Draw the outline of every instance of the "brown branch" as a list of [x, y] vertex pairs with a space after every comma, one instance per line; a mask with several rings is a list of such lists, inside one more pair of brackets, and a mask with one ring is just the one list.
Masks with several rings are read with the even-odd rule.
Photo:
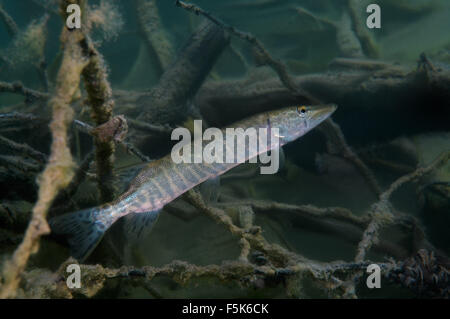
[[[114, 138], [116, 134], [123, 135], [127, 133], [123, 131], [116, 125], [111, 133], [106, 139], [111, 140], [118, 144], [122, 145], [126, 150], [128, 152], [134, 155], [144, 162], [151, 162], [150, 158], [142, 153], [139, 149], [134, 146], [134, 144], [126, 140], [125, 140], [124, 136], [120, 138]], [[80, 130], [92, 136], [96, 136], [96, 131], [99, 127], [95, 128], [88, 124], [78, 120], [75, 120], [74, 122]], [[114, 119], [121, 118], [127, 123], [129, 122], [122, 116], [117, 116], [103, 125], [114, 122]], [[158, 127], [157, 125], [149, 125], [151, 126]]]
[[43, 164], [38, 163], [38, 162], [25, 160], [24, 158], [18, 156], [14, 156], [0, 155], [0, 164], [9, 167], [11, 166], [22, 172], [28, 173], [32, 173], [33, 175], [42, 170], [43, 166]]
[[138, 130], [152, 134], [155, 134], [170, 135], [172, 131], [172, 128], [168, 125], [161, 125], [151, 124], [129, 118], [127, 118], [127, 122], [128, 122], [130, 127]]
[[330, 118], [329, 117], [320, 127], [324, 133], [327, 138], [328, 150], [331, 154], [339, 154], [348, 160], [355, 165], [358, 170], [366, 180], [368, 184], [374, 193], [378, 196], [381, 194], [381, 189], [373, 173], [369, 168], [360, 158], [350, 147], [347, 143], [345, 139], [344, 135], [339, 125]]
[[197, 93], [197, 91], [210, 71], [217, 59], [229, 42], [229, 36], [219, 27], [208, 21], [204, 21], [191, 36], [175, 60], [161, 77], [157, 85], [150, 90], [147, 94], [139, 98], [137, 102], [137, 106], [142, 106], [143, 112], [136, 118], [143, 122], [150, 123], [167, 124], [172, 125], [184, 121], [187, 115], [187, 111], [186, 101]]
[[[70, 183], [65, 189], [61, 190], [55, 199], [52, 207], [57, 207], [62, 204], [70, 201], [77, 191], [80, 184], [85, 180], [90, 164], [93, 162], [95, 153], [92, 151], [88, 153], [80, 164], [74, 176], [74, 177]], [[50, 212], [53, 216], [53, 208]]]
[[[335, 116], [344, 116], [351, 113], [353, 118], [361, 118], [368, 120], [380, 114], [390, 117], [402, 118], [409, 131], [418, 132], [429, 132], [430, 126], [435, 130], [447, 130], [448, 124], [443, 118], [448, 118], [450, 109], [448, 105], [450, 88], [450, 70], [441, 69], [435, 72], [418, 70], [393, 64], [387, 67], [371, 70], [329, 71], [321, 73], [304, 75], [293, 77], [296, 84], [326, 103], [336, 103], [339, 107]], [[240, 80], [228, 81], [212, 81], [204, 84], [199, 91], [194, 101], [207, 121], [212, 125], [220, 127], [246, 117], [262, 112], [278, 108], [282, 105], [293, 105], [301, 103], [311, 103], [308, 100], [296, 97], [289, 91], [277, 77], [268, 77], [255, 72]], [[427, 112], [428, 116], [422, 116], [423, 105], [415, 96], [420, 96], [425, 100], [434, 100], [432, 112]], [[376, 132], [368, 132], [366, 140], [385, 136], [384, 125], [378, 124]], [[417, 117], [405, 118], [404, 113], [417, 114]]]
[[360, 1], [356, 0], [348, 0], [348, 8], [355, 32], [358, 37], [362, 47], [366, 55], [371, 58], [377, 58], [380, 54], [380, 50], [376, 43], [374, 38], [367, 27], [365, 23], [365, 19], [363, 16], [363, 7]]
[[40, 92], [26, 87], [20, 82], [6, 83], [8, 82], [0, 82], [0, 92], [8, 92], [13, 93], [20, 94], [24, 95], [27, 103], [29, 103], [38, 100], [45, 100], [49, 98], [49, 94]]
[[329, 65], [330, 69], [344, 69], [358, 71], [375, 71], [380, 70], [387, 69], [392, 67], [392, 65], [386, 62], [375, 60], [366, 59], [348, 58], [335, 58]]
[[16, 151], [22, 154], [30, 157], [38, 161], [42, 164], [44, 164], [47, 160], [47, 155], [42, 153], [42, 152], [36, 150], [26, 144], [20, 144], [0, 135], [0, 144], [5, 146], [11, 150]]
[[[4, 282], [0, 289], [0, 298], [14, 297], [20, 281], [20, 275], [24, 271], [30, 256], [38, 250], [40, 237], [50, 232], [46, 219], [47, 212], [58, 192], [69, 184], [73, 176], [73, 169], [74, 165], [68, 145], [67, 129], [72, 120], [73, 112], [70, 104], [75, 93], [79, 86], [81, 73], [89, 61], [85, 59], [79, 43], [81, 33], [77, 31], [69, 32], [64, 26], [61, 39], [64, 45], [64, 51], [62, 63], [58, 73], [55, 92], [49, 103], [53, 111], [53, 119], [50, 125], [53, 138], [48, 164], [39, 179], [39, 187], [38, 200], [33, 209], [32, 218], [25, 234], [23, 241], [14, 253], [11, 260], [6, 262], [3, 269]], [[64, 0], [60, 5], [64, 6]]]
[[159, 11], [155, 0], [134, 0], [136, 10], [137, 20], [140, 32], [148, 49], [149, 53], [156, 59], [157, 71], [159, 77], [167, 69], [172, 61], [174, 54], [174, 50], [162, 25], [160, 20]]
[[[363, 236], [358, 246], [357, 253], [355, 257], [355, 262], [360, 262], [364, 260], [367, 253], [374, 243], [378, 241], [378, 237], [379, 231], [382, 227], [392, 223], [394, 220], [394, 212], [389, 200], [393, 192], [406, 183], [417, 179], [443, 165], [449, 161], [450, 157], [450, 152], [444, 152], [434, 160], [431, 164], [424, 168], [420, 168], [409, 174], [405, 175], [394, 181], [386, 191], [379, 195], [379, 201], [372, 206], [370, 214], [372, 220], [364, 232]], [[355, 286], [362, 275], [360, 272], [355, 274], [352, 280], [354, 285], [349, 286], [347, 293], [350, 296], [356, 297], [355, 292]]]
[[262, 61], [273, 69], [277, 74], [283, 84], [296, 96], [302, 96], [307, 97], [311, 100], [316, 100], [298, 86], [289, 74], [285, 65], [279, 59], [274, 59], [259, 40], [250, 33], [241, 31], [230, 25], [223, 22], [210, 13], [193, 4], [189, 4], [179, 0], [176, 0], [176, 5], [186, 10], [205, 17], [223, 29], [243, 40], [249, 42], [257, 51]]
[[379, 200], [377, 203], [373, 204], [371, 208], [372, 220], [365, 232], [361, 241], [358, 247], [358, 251], [355, 260], [360, 261], [364, 259], [366, 253], [377, 239], [378, 235], [378, 231], [381, 226], [389, 223], [393, 221], [394, 212], [389, 200], [393, 192], [406, 183], [419, 178], [426, 174], [427, 174], [448, 162], [450, 158], [450, 152], [444, 152], [437, 157], [431, 164], [426, 167], [422, 167], [409, 174], [402, 176], [391, 184], [388, 189], [379, 195]]
[[[84, 35], [84, 42], [87, 48], [89, 57], [89, 63], [82, 73], [86, 90], [88, 94], [88, 100], [92, 110], [91, 115], [97, 126], [104, 124], [112, 119], [112, 115], [114, 103], [112, 96], [112, 91], [108, 80], [103, 58], [94, 46], [92, 42], [87, 35]], [[94, 141], [96, 155], [97, 179], [102, 201], [106, 202], [114, 200], [113, 165], [113, 157], [115, 149], [113, 141], [103, 141], [96, 137]]]
[[123, 140], [120, 144], [124, 146], [127, 152], [132, 154], [139, 158], [142, 162], [144, 162], [148, 163], [152, 161], [153, 160], [149, 157], [145, 155], [137, 148], [130, 142], [124, 141]]
[[6, 27], [6, 29], [10, 36], [14, 38], [19, 32], [19, 29], [17, 25], [13, 19], [3, 8], [1, 4], [0, 5], [0, 18], [4, 23]]
[[[340, 207], [328, 207], [322, 208], [311, 205], [294, 205], [270, 201], [254, 200], [251, 199], [247, 200], [242, 200], [219, 203], [218, 206], [224, 209], [230, 207], [251, 206], [256, 213], [261, 214], [265, 214], [270, 217], [277, 216], [284, 213], [294, 224], [309, 230], [328, 234], [347, 241], [354, 244], [358, 244], [365, 231], [372, 220], [370, 215], [360, 216], [355, 216], [350, 210]], [[403, 258], [409, 254], [408, 250], [390, 241], [380, 240], [375, 247], [377, 251], [394, 256], [397, 258]], [[396, 223], [400, 223], [400, 220], [395, 220]]]
[[418, 168], [413, 172], [409, 174], [405, 175], [401, 177], [391, 184], [389, 188], [380, 195], [380, 201], [388, 201], [393, 193], [400, 187], [406, 183], [416, 180], [446, 164], [450, 159], [450, 151], [442, 153], [427, 166]]
[[201, 194], [194, 189], [192, 189], [186, 193], [186, 197], [189, 202], [203, 213], [210, 217], [218, 223], [226, 227], [230, 232], [232, 234], [244, 240], [241, 247], [243, 248], [241, 256], [245, 256], [247, 248], [246, 240], [252, 249], [263, 252], [269, 259], [271, 263], [277, 267], [285, 267], [288, 265], [305, 261], [304, 257], [289, 251], [277, 245], [268, 243], [262, 236], [260, 227], [254, 226], [249, 229], [244, 229], [239, 227], [234, 224], [231, 218], [224, 210], [217, 207], [208, 206], [204, 201]]
[[[181, 285], [186, 285], [200, 279], [214, 279], [224, 283], [234, 283], [239, 286], [245, 288], [262, 289], [261, 283], [268, 281], [283, 284], [285, 279], [294, 278], [300, 275], [307, 275], [306, 278], [311, 277], [318, 282], [327, 280], [336, 273], [345, 272], [354, 272], [360, 269], [365, 269], [369, 263], [335, 263], [325, 264], [313, 263], [297, 264], [286, 267], [258, 266], [245, 261], [225, 261], [219, 265], [214, 264], [210, 265], [200, 266], [177, 260], [160, 267], [146, 266], [139, 268], [131, 266], [124, 266], [115, 269], [104, 267], [100, 265], [80, 265], [83, 276], [81, 288], [76, 290], [69, 289], [66, 284], [68, 274], [66, 270], [67, 265], [75, 263], [71, 258], [61, 265], [57, 273], [47, 273], [46, 279], [40, 281], [39, 298], [70, 298], [84, 296], [89, 298], [94, 296], [107, 287], [107, 282], [111, 280], [120, 280], [124, 284], [146, 288], [153, 280], [159, 278], [169, 278]], [[36, 293], [31, 293], [25, 288], [23, 297], [36, 297]], [[379, 264], [383, 269], [387, 269], [389, 265], [385, 264]], [[25, 287], [32, 287], [32, 282], [26, 282]]]

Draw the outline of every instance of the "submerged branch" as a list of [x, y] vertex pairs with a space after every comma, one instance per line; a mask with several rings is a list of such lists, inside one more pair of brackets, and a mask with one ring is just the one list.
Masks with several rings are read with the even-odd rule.
[[1, 4], [0, 5], [0, 20], [2, 20], [6, 27], [6, 29], [10, 36], [14, 38], [19, 32], [19, 29], [13, 18], [4, 10]]
[[[104, 133], [102, 137], [121, 145], [130, 153], [134, 155], [144, 162], [151, 162], [150, 158], [142, 153], [132, 142], [126, 140], [125, 136], [127, 128], [124, 128], [124, 126], [116, 125], [113, 124], [113, 127], [109, 130], [108, 130], [110, 134], [104, 135]], [[88, 124], [78, 120], [74, 120], [75, 124], [84, 132], [92, 136], [99, 136], [99, 127], [95, 128]], [[127, 126], [128, 121], [122, 116], [117, 116], [113, 118], [108, 122], [103, 125], [108, 125], [108, 123], [117, 122], [115, 119], [121, 118], [121, 121], [126, 123], [123, 125]]]
[[330, 118], [329, 117], [320, 127], [327, 138], [328, 149], [331, 154], [339, 154], [348, 160], [355, 165], [358, 170], [366, 180], [368, 184], [374, 193], [378, 196], [381, 194], [381, 189], [373, 173], [369, 168], [360, 158], [349, 146], [339, 125]]
[[20, 275], [24, 271], [30, 255], [38, 251], [40, 237], [51, 232], [46, 221], [47, 212], [58, 192], [69, 184], [73, 176], [74, 165], [68, 144], [67, 130], [73, 118], [73, 111], [70, 104], [75, 93], [79, 86], [81, 73], [88, 61], [83, 56], [82, 50], [78, 43], [80, 35], [79, 31], [69, 32], [64, 26], [62, 37], [64, 48], [63, 60], [58, 73], [58, 78], [54, 95], [49, 102], [53, 112], [53, 119], [50, 125], [53, 139], [51, 147], [51, 154], [47, 165], [39, 180], [39, 187], [38, 200], [33, 209], [32, 218], [25, 234], [23, 241], [14, 253], [11, 260], [7, 261], [3, 269], [4, 284], [0, 288], [0, 298], [14, 297], [20, 281]]
[[[406, 183], [418, 178], [447, 163], [450, 158], [450, 152], [446, 152], [438, 156], [428, 167], [420, 168], [411, 173], [403, 176], [393, 182], [387, 190], [379, 195], [379, 200], [377, 203], [373, 204], [369, 215], [371, 216], [371, 221], [364, 232], [361, 240], [358, 246], [357, 253], [355, 257], [355, 262], [359, 262], [364, 260], [367, 253], [375, 243], [379, 241], [379, 233], [381, 228], [394, 222], [394, 210], [389, 200], [393, 192]], [[356, 297], [355, 290], [355, 286], [363, 274], [360, 272], [355, 274], [353, 280], [353, 285], [349, 286], [347, 293], [350, 296]]]
[[289, 74], [286, 67], [282, 61], [273, 58], [260, 41], [250, 33], [241, 31], [230, 25], [223, 22], [210, 13], [193, 4], [189, 4], [179, 0], [176, 0], [176, 5], [184, 9], [205, 17], [223, 29], [245, 41], [249, 42], [257, 51], [263, 64], [266, 64], [272, 68], [277, 74], [283, 84], [296, 96], [303, 96], [312, 100], [314, 99], [297, 85], [294, 80]]
[[150, 134], [155, 134], [170, 135], [172, 131], [172, 128], [168, 125], [161, 125], [151, 124], [136, 120], [129, 118], [128, 117], [127, 121], [130, 127]]
[[25, 96], [25, 101], [28, 103], [41, 99], [41, 100], [45, 100], [49, 98], [49, 94], [37, 91], [26, 87], [20, 82], [6, 83], [8, 82], [0, 82], [0, 92], [7, 92], [12, 93], [21, 94]]
[[30, 157], [36, 160], [42, 164], [44, 164], [47, 160], [47, 155], [46, 155], [41, 152], [34, 149], [28, 145], [26, 144], [20, 144], [0, 135], [0, 144], [5, 146], [11, 150], [15, 151]]
[[[95, 153], [92, 151], [88, 153], [80, 164], [76, 172], [75, 173], [74, 177], [70, 183], [65, 189], [61, 190], [55, 199], [52, 207], [57, 207], [61, 205], [70, 201], [77, 191], [80, 184], [85, 180], [90, 164], [93, 162]], [[53, 214], [53, 208], [50, 213]]]
[[[89, 58], [89, 63], [82, 73], [86, 90], [87, 91], [89, 104], [92, 109], [91, 115], [97, 126], [101, 125], [111, 120], [113, 110], [114, 102], [110, 85], [107, 79], [106, 69], [104, 63], [103, 58], [94, 46], [92, 42], [86, 34], [84, 40], [87, 47]], [[96, 137], [95, 142], [96, 161], [98, 185], [100, 192], [103, 203], [114, 200], [113, 165], [113, 157], [115, 149], [113, 141], [103, 141]]]
[[[393, 64], [381, 67], [375, 66], [371, 63], [361, 68], [362, 61], [358, 59], [356, 63], [357, 67], [351, 70], [338, 71], [332, 70], [322, 73], [303, 75], [294, 78], [296, 84], [318, 98], [325, 103], [335, 103], [340, 107], [333, 117], [344, 121], [348, 119], [346, 115], [351, 114], [351, 119], [358, 118], [364, 123], [372, 125], [368, 127], [364, 127], [367, 133], [365, 138], [379, 139], [391, 133], [395, 124], [386, 127], [385, 122], [387, 118], [395, 119], [396, 123], [402, 121], [407, 133], [412, 132], [429, 131], [430, 126], [435, 130], [446, 130], [449, 122], [444, 120], [450, 115], [449, 99], [450, 85], [450, 71], [443, 69], [434, 71], [414, 70]], [[208, 82], [201, 88], [196, 97], [195, 101], [204, 117], [211, 125], [222, 126], [248, 116], [269, 110], [278, 108], [282, 105], [292, 105], [308, 102], [293, 95], [278, 78], [261, 78], [256, 72], [241, 80]], [[433, 101], [431, 109], [424, 109], [422, 101]], [[422, 121], [416, 121], [416, 117], [408, 118], [404, 115], [413, 113], [419, 115]], [[352, 120], [348, 125], [357, 125]], [[350, 64], [348, 59], [345, 64]]]
[[380, 201], [388, 201], [393, 193], [400, 187], [406, 183], [407, 183], [420, 178], [425, 175], [433, 171], [446, 164], [450, 159], [450, 150], [439, 155], [432, 163], [425, 167], [419, 167], [413, 172], [409, 174], [405, 175], [401, 177], [391, 184], [389, 188], [384, 192], [380, 196]]
[[159, 11], [155, 0], [134, 0], [139, 30], [150, 53], [154, 56], [157, 67], [158, 77], [168, 68], [174, 56], [174, 50], [168, 38], [169, 38], [164, 29], [160, 20]]
[[371, 58], [377, 58], [380, 54], [380, 50], [376, 43], [374, 38], [367, 27], [365, 23], [365, 19], [363, 15], [363, 6], [360, 1], [356, 0], [348, 0], [348, 8], [355, 32], [357, 36], [366, 55]]
[[219, 56], [229, 43], [229, 36], [219, 27], [208, 21], [204, 21], [188, 40], [186, 44], [178, 55], [174, 63], [170, 65], [161, 77], [157, 85], [150, 90], [147, 94], [138, 99], [137, 104], [142, 106], [143, 110], [137, 119], [143, 122], [173, 125], [182, 121], [187, 117], [187, 110], [186, 101], [195, 95], [205, 79]]

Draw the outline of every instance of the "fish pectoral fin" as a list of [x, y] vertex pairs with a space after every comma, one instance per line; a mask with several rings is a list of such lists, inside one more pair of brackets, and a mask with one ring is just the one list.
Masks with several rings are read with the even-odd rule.
[[140, 213], [133, 213], [128, 215], [124, 217], [125, 223], [124, 229], [128, 240], [133, 243], [138, 241], [144, 238], [149, 234], [157, 220], [161, 210], [157, 210], [155, 211], [146, 212]]

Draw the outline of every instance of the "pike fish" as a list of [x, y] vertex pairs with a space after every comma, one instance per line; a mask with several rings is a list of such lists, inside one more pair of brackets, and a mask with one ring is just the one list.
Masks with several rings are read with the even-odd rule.
[[[95, 207], [55, 217], [49, 221], [52, 233], [66, 237], [70, 247], [72, 256], [81, 261], [88, 257], [98, 244], [107, 230], [120, 218], [132, 214], [137, 217], [129, 230], [135, 236], [152, 227], [164, 206], [195, 186], [209, 179], [216, 178], [241, 163], [174, 163], [170, 154], [159, 160], [146, 164], [130, 184], [129, 188], [114, 201]], [[253, 116], [236, 123], [230, 127], [243, 129], [252, 128], [265, 128], [269, 130], [273, 128], [278, 128], [279, 140], [276, 146], [271, 142], [267, 144], [265, 148], [255, 148], [250, 145], [246, 145], [245, 160], [249, 159], [293, 141], [304, 135], [330, 116], [336, 109], [337, 105], [329, 104], [327, 105], [297, 106], [291, 106]]]

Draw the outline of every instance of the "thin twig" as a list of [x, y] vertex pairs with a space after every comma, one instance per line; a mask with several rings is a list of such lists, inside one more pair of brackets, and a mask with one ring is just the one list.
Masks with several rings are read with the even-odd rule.
[[7, 147], [12, 150], [28, 156], [38, 161], [42, 164], [44, 164], [47, 160], [47, 155], [41, 152], [34, 149], [28, 145], [26, 144], [20, 144], [13, 141], [5, 137], [0, 135], [0, 144], [1, 144]]
[[125, 148], [129, 153], [133, 154], [141, 160], [141, 161], [146, 162], [148, 163], [152, 161], [152, 159], [140, 152], [139, 149], [134, 146], [131, 142], [125, 141], [121, 141], [120, 144], [125, 147]]
[[0, 92], [8, 92], [12, 93], [21, 94], [25, 96], [26, 100], [26, 102], [32, 102], [40, 99], [45, 100], [49, 98], [49, 94], [41, 92], [25, 87], [22, 83], [17, 81], [17, 82], [10, 83], [4, 82], [0, 82]]
[[173, 129], [168, 125], [159, 125], [146, 123], [141, 121], [129, 118], [127, 118], [127, 121], [130, 127], [139, 130], [147, 132], [151, 134], [157, 134], [170, 135]]
[[258, 52], [262, 60], [275, 71], [283, 84], [296, 96], [304, 96], [313, 101], [316, 100], [296, 85], [294, 79], [289, 74], [285, 65], [280, 60], [273, 58], [258, 39], [250, 33], [241, 31], [230, 25], [223, 22], [210, 13], [193, 4], [189, 4], [179, 0], [176, 0], [176, 6], [180, 7], [197, 15], [201, 15], [208, 19], [225, 30], [245, 41], [249, 42]]
[[27, 173], [31, 173], [35, 174], [43, 169], [43, 165], [37, 162], [32, 161], [28, 161], [22, 158], [23, 157], [14, 156], [0, 155], [0, 165], [2, 165], [8, 167], [13, 167], [20, 171]]
[[11, 16], [2, 8], [1, 3], [0, 5], [0, 18], [4, 23], [6, 27], [7, 32], [11, 35], [10, 36], [14, 38], [19, 32], [19, 29], [17, 25]]
[[450, 150], [439, 155], [432, 163], [425, 167], [421, 167], [417, 168], [414, 172], [410, 173], [401, 177], [391, 184], [389, 188], [380, 195], [380, 201], [385, 201], [389, 200], [393, 192], [394, 192], [400, 187], [406, 183], [410, 182], [419, 178], [427, 174], [445, 164], [449, 161], [450, 157]]
[[327, 138], [328, 147], [330, 153], [339, 154], [354, 164], [355, 166], [366, 180], [374, 193], [379, 197], [381, 193], [381, 189], [373, 173], [364, 163], [360, 158], [350, 147], [347, 143], [343, 133], [339, 125], [330, 118], [323, 123], [320, 127], [325, 134]]

